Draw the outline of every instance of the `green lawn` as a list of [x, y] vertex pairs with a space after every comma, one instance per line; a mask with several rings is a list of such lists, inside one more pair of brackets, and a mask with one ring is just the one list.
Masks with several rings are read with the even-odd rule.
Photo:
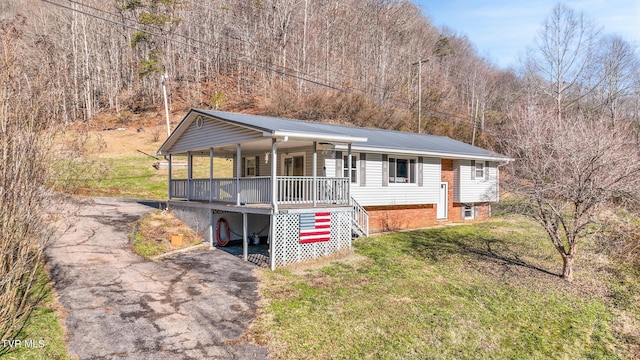
[[[168, 173], [166, 169], [157, 170], [152, 166], [154, 160], [141, 154], [140, 156], [134, 155], [94, 159], [94, 167], [101, 169], [98, 176], [94, 176], [90, 178], [80, 179], [79, 187], [82, 194], [92, 196], [106, 196], [139, 198], [153, 200], [165, 200], [168, 195]], [[220, 159], [214, 159], [214, 177], [231, 177], [231, 162]], [[194, 158], [194, 178], [209, 177], [208, 158]], [[173, 178], [187, 178], [186, 168], [178, 167], [173, 170]]]
[[[640, 311], [637, 306], [638, 276], [630, 275], [617, 295], [627, 307], [617, 306], [610, 291], [621, 280], [612, 273], [621, 270], [588, 245], [583, 246], [582, 257], [576, 265], [576, 282], [569, 284], [555, 275], [560, 269], [560, 259], [536, 225], [521, 219], [391, 234], [358, 240], [354, 243], [356, 260], [348, 259], [317, 269], [264, 271], [261, 292], [267, 306], [253, 331], [254, 338], [269, 344], [277, 358], [290, 359], [356, 358], [525, 359], [612, 359], [639, 356], [632, 343], [639, 330]], [[622, 325], [619, 319], [624, 315], [630, 320]]]
[[44, 294], [44, 298], [37, 308], [33, 312], [26, 325], [15, 339], [20, 340], [20, 345], [14, 347], [12, 351], [0, 356], [4, 360], [24, 359], [43, 360], [57, 359], [56, 360], [68, 359], [64, 337], [64, 333], [62, 321], [59, 317], [61, 313], [54, 310], [57, 306], [52, 290], [52, 286], [45, 272], [41, 270], [36, 287], [36, 292]]

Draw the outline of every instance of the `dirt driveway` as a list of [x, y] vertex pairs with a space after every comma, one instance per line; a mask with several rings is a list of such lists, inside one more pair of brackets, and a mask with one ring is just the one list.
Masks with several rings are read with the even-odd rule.
[[154, 262], [145, 260], [130, 251], [128, 245], [129, 223], [154, 209], [132, 200], [105, 198], [95, 198], [84, 203], [70, 220], [72, 226], [48, 248], [47, 253], [61, 303], [67, 311], [66, 325], [69, 333], [68, 346], [70, 353], [81, 359], [109, 358], [146, 359], [263, 359], [267, 357], [266, 349], [243, 340], [241, 335], [256, 316], [257, 280], [252, 274], [252, 266], [222, 251], [214, 250], [179, 255]]

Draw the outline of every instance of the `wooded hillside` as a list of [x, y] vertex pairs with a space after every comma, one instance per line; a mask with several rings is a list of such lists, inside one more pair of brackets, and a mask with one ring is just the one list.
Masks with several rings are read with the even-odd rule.
[[422, 131], [447, 134], [470, 142], [472, 118], [484, 124], [501, 120], [509, 114], [513, 89], [505, 90], [517, 83], [515, 75], [499, 70], [479, 57], [473, 46], [465, 37], [436, 29], [411, 1], [363, 0], [310, 1], [306, 0], [247, 0], [243, 1], [147, 0], [80, 1], [64, 0], [41, 1], [21, 0], [4, 4], [3, 17], [25, 16], [28, 24], [25, 28], [34, 44], [45, 47], [56, 70], [51, 76], [50, 86], [60, 92], [64, 100], [58, 105], [66, 121], [90, 120], [100, 113], [121, 114], [162, 108], [161, 74], [168, 73], [167, 83], [172, 112], [181, 113], [188, 107], [212, 108], [416, 131], [418, 124], [418, 72], [421, 67]]
[[[561, 23], [554, 36], [552, 23], [542, 24], [539, 39], [522, 39], [532, 44], [519, 69], [501, 70], [480, 57], [468, 39], [449, 30], [436, 29], [415, 4], [406, 0], [223, 0], [202, 2], [193, 0], [19, 0], [2, 4], [2, 20], [24, 18], [25, 46], [33, 48], [33, 55], [52, 69], [48, 85], [63, 99], [55, 105], [66, 123], [80, 120], [88, 122], [103, 114], [124, 121], [153, 110], [160, 121], [163, 108], [161, 77], [165, 73], [171, 111], [178, 120], [190, 106], [413, 131], [417, 131], [420, 105], [422, 133], [443, 134], [471, 143], [473, 124], [478, 128], [475, 144], [492, 145], [484, 134], [499, 135], [501, 126], [522, 115], [524, 107], [535, 105], [555, 107], [558, 112], [574, 111], [611, 117], [613, 123], [623, 118], [637, 124], [640, 105], [640, 77], [636, 47], [617, 36], [610, 36], [579, 13], [580, 26]], [[554, 54], [565, 54], [555, 60]]]

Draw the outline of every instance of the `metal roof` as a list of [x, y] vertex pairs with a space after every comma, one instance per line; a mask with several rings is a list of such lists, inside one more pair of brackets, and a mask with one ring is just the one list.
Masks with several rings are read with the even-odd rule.
[[345, 136], [362, 139], [367, 138], [366, 142], [353, 142], [352, 146], [354, 150], [365, 150], [375, 152], [392, 152], [444, 156], [456, 158], [471, 158], [509, 161], [509, 157], [446, 137], [389, 130], [339, 125], [246, 114], [217, 111], [194, 109], [193, 111], [243, 126], [270, 133], [292, 133], [327, 136]]

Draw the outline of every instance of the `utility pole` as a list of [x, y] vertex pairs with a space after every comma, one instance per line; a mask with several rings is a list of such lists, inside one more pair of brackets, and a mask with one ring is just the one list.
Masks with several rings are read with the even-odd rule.
[[418, 96], [418, 134], [422, 133], [421, 132], [421, 118], [422, 100], [421, 91], [422, 93], [421, 86], [421, 75], [422, 71], [421, 70], [423, 61], [428, 63], [429, 59], [425, 59], [412, 64], [413, 65], [418, 65], [418, 91], [419, 95]]
[[161, 81], [163, 89], [164, 99], [164, 103], [166, 116], [167, 130], [168, 137], [169, 137], [171, 133], [170, 126], [170, 120], [168, 104], [167, 94], [165, 81], [168, 80], [168, 73], [165, 72], [165, 73], [161, 75]]

